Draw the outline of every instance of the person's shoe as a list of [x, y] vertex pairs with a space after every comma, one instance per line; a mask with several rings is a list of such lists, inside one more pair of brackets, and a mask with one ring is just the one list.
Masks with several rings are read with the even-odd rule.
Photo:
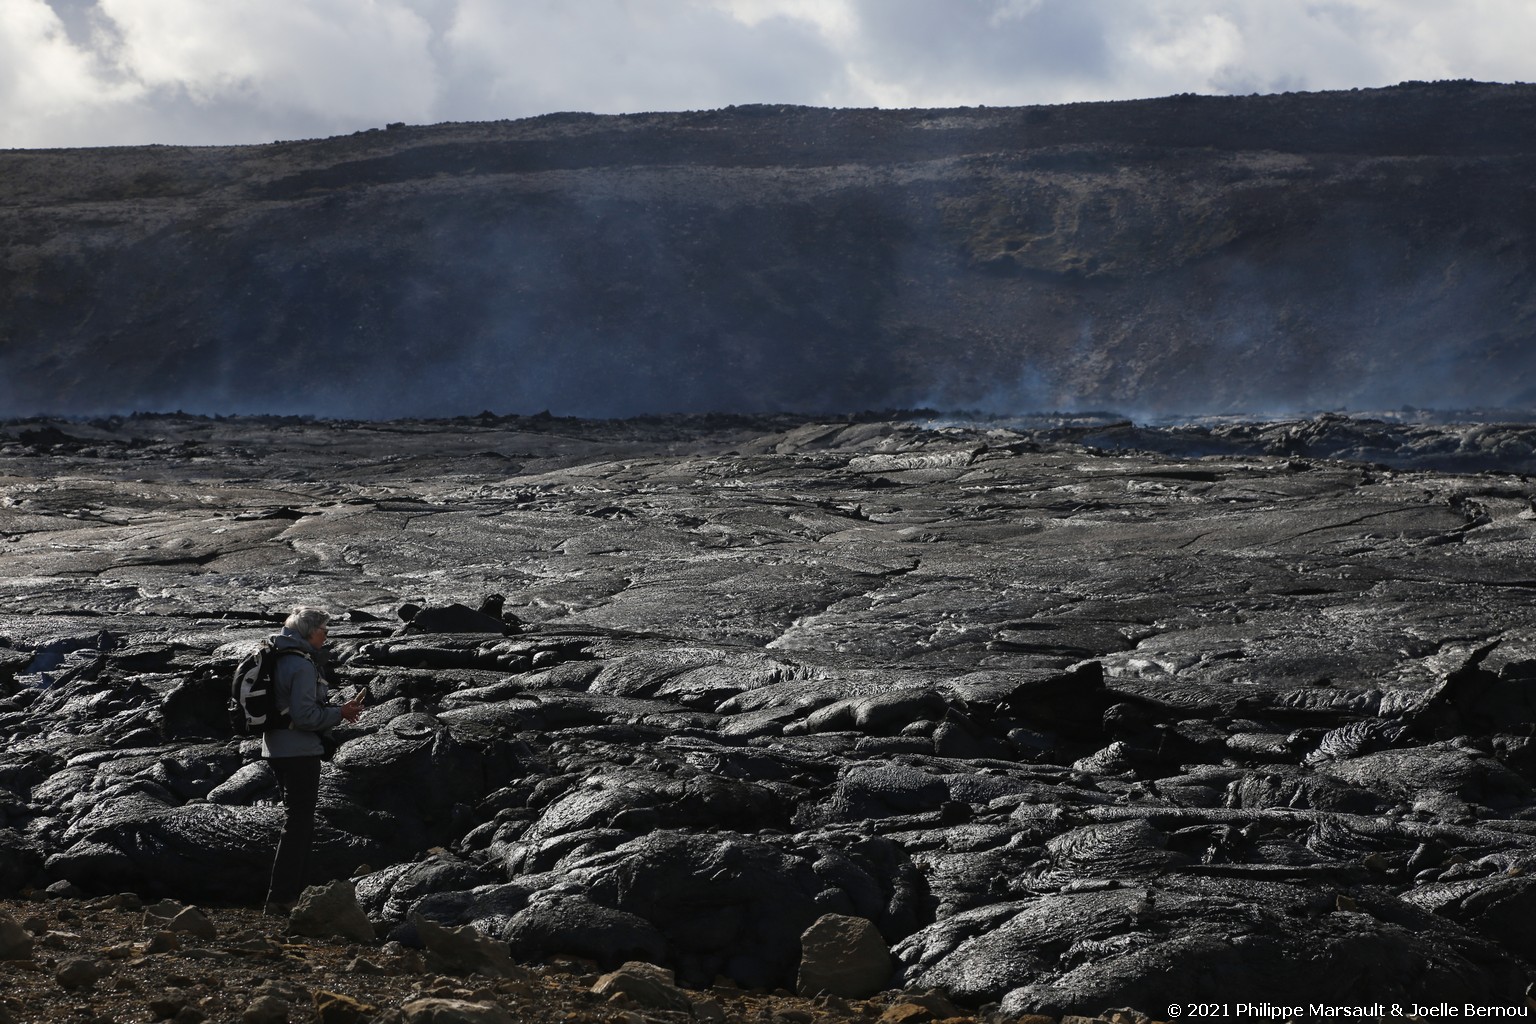
[[268, 901], [263, 908], [263, 913], [269, 916], [280, 917], [288, 917], [292, 912], [296, 905], [296, 901]]

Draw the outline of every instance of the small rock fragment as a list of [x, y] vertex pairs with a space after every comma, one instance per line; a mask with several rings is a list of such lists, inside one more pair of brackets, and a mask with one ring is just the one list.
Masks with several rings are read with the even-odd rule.
[[143, 910], [143, 900], [135, 893], [119, 893], [99, 898], [89, 903], [87, 908], [92, 911], [118, 911], [137, 912]]
[[68, 948], [73, 944], [78, 943], [81, 937], [79, 933], [67, 931], [50, 931], [40, 937], [39, 942], [45, 948], [61, 950]]
[[167, 930], [160, 930], [153, 935], [144, 948], [144, 952], [149, 955], [173, 952], [180, 948], [180, 941], [175, 934]]
[[264, 982], [255, 989], [254, 996], [270, 995], [288, 1004], [295, 1004], [311, 1002], [311, 997], [308, 990], [294, 982], [280, 979], [272, 979]]
[[228, 952], [272, 958], [280, 958], [284, 952], [282, 944], [258, 932], [246, 931], [230, 937], [224, 947]]
[[185, 933], [204, 940], [213, 940], [217, 938], [217, 930], [211, 921], [202, 911], [195, 907], [186, 907], [177, 913], [166, 925], [166, 929], [173, 933]]
[[66, 961], [60, 966], [55, 976], [60, 985], [67, 989], [75, 991], [93, 988], [96, 982], [110, 973], [112, 967], [104, 961], [85, 958], [75, 958]]
[[344, 968], [345, 972], [349, 974], [374, 975], [382, 975], [388, 972], [384, 966], [362, 957], [354, 957]]
[[242, 1024], [286, 1024], [293, 1007], [313, 1002], [308, 990], [292, 982], [279, 979], [271, 979], [258, 986], [253, 993], [253, 998], [241, 1015]]
[[722, 1024], [726, 1019], [726, 1014], [724, 1008], [714, 997], [704, 996], [694, 1000], [692, 1007], [694, 1018], [703, 1024]]
[[806, 996], [828, 994], [851, 998], [866, 998], [882, 990], [891, 977], [892, 963], [888, 948], [873, 923], [863, 918], [828, 913], [818, 919], [801, 935], [802, 957], [797, 984], [799, 994]]
[[243, 1024], [287, 1024], [290, 1004], [270, 994], [263, 994], [256, 997], [243, 1012], [241, 1018]]
[[314, 994], [314, 1005], [316, 1013], [321, 1024], [358, 1024], [371, 1018], [378, 1008], [341, 993], [320, 990]]
[[1110, 1024], [1152, 1024], [1153, 1019], [1141, 1011], [1131, 1008], [1116, 1008], [1103, 1011], [1099, 1016]]
[[512, 961], [508, 944], [491, 939], [469, 926], [449, 928], [437, 924], [419, 915], [413, 915], [412, 920], [428, 952], [428, 963], [435, 970], [464, 974], [475, 973], [495, 978], [516, 978], [525, 976], [527, 972]]
[[188, 1002], [186, 998], [179, 996], [162, 996], [149, 1000], [148, 1005], [156, 1020], [170, 1020], [176, 1018]]
[[624, 964], [616, 970], [600, 977], [590, 990], [596, 995], [611, 999], [617, 996], [625, 997], [638, 1006], [646, 1008], [690, 1012], [693, 1007], [693, 1000], [676, 985], [674, 971], [649, 963], [633, 961]]
[[433, 999], [419, 1000], [406, 1004], [402, 1009], [406, 1024], [514, 1024], [514, 1018], [502, 1007], [493, 1003], [477, 1003], [452, 999]]
[[167, 922], [173, 919], [187, 907], [185, 905], [171, 899], [163, 899], [143, 907], [144, 921], [146, 926]]
[[7, 915], [0, 915], [0, 960], [23, 960], [31, 957], [35, 941], [33, 935], [14, 919]]
[[324, 886], [314, 886], [305, 890], [290, 916], [288, 929], [291, 934], [320, 938], [338, 937], [361, 943], [371, 944], [376, 941], [375, 929], [357, 902], [355, 887], [350, 881], [339, 880]]
[[882, 1015], [880, 1019], [888, 1024], [904, 1022], [915, 1024], [926, 1021], [941, 1020], [964, 1016], [964, 1012], [938, 990], [930, 990], [926, 992], [901, 992], [898, 1002], [893, 1003]]

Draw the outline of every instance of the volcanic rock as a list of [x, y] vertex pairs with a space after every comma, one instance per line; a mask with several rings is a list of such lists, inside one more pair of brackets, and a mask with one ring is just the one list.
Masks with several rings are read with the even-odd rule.
[[354, 885], [347, 880], [339, 880], [324, 886], [312, 886], [305, 889], [289, 917], [289, 929], [292, 934], [319, 937], [337, 936], [361, 943], [373, 943], [376, 939], [375, 930], [357, 902]]
[[143, 920], [145, 927], [172, 932], [185, 932], [207, 940], [216, 937], [216, 931], [212, 923], [202, 911], [195, 907], [185, 905], [173, 899], [163, 899], [143, 908]]
[[33, 936], [13, 918], [8, 915], [0, 915], [0, 960], [22, 960], [30, 958], [34, 943]]
[[654, 964], [643, 962], [627, 962], [616, 970], [600, 977], [591, 989], [594, 994], [605, 997], [622, 996], [635, 1005], [649, 1009], [678, 1011], [692, 1014], [693, 1000], [676, 985], [673, 972]]
[[468, 927], [444, 928], [419, 915], [412, 921], [428, 954], [428, 963], [438, 969], [453, 973], [473, 973], [495, 978], [517, 977], [522, 973], [512, 960], [506, 944], [489, 938]]
[[553, 952], [583, 957], [605, 967], [643, 958], [646, 962], [668, 960], [668, 942], [651, 922], [642, 917], [595, 903], [583, 894], [554, 891], [537, 892], [525, 907], [507, 920], [501, 933], [515, 952], [527, 956]]
[[[330, 658], [338, 697], [367, 685], [372, 697], [323, 773], [312, 883], [347, 877], [380, 936], [425, 950], [440, 972], [514, 972], [519, 961], [581, 956], [608, 970], [641, 959], [690, 985], [793, 986], [803, 934], [826, 914], [868, 920], [905, 991], [935, 990], [964, 1010], [1092, 1014], [1181, 999], [1520, 1003], [1532, 955], [1524, 924], [1536, 865], [1536, 756], [1527, 687], [1536, 661], [1527, 554], [1535, 531], [1517, 425], [1401, 418], [1122, 428], [1108, 422], [785, 417], [592, 422], [513, 418], [388, 424], [180, 416], [0, 424], [0, 883], [10, 892], [140, 893], [148, 927], [163, 929], [192, 903], [260, 905], [282, 812], [253, 740], [230, 734], [223, 695], [238, 655], [300, 602], [360, 612], [336, 615]], [[523, 622], [521, 632], [397, 632], [394, 609], [443, 608], [480, 593]], [[1396, 444], [1368, 464], [1319, 453], [1328, 444]], [[37, 903], [35, 934], [63, 934]], [[1312, 447], [1305, 455], [1269, 449], [1283, 437]]]
[[55, 974], [58, 983], [67, 990], [83, 990], [93, 988], [96, 983], [111, 973], [111, 965], [105, 961], [89, 958], [73, 958], [62, 963]]
[[401, 1010], [401, 1019], [407, 1024], [514, 1024], [513, 1017], [504, 1009], [496, 1005], [451, 999], [423, 999], [407, 1003]]
[[853, 998], [865, 998], [882, 990], [890, 979], [893, 965], [885, 942], [872, 923], [864, 919], [829, 913], [819, 918], [801, 935], [802, 955], [797, 978], [797, 991], [803, 995], [831, 995]]
[[484, 632], [500, 634], [508, 630], [499, 613], [491, 615], [484, 610], [471, 609], [457, 602], [443, 606], [431, 606], [418, 609], [401, 629], [406, 633], [469, 633]]
[[373, 1019], [378, 1007], [343, 994], [318, 990], [314, 996], [314, 1006], [316, 1014], [321, 1024], [360, 1024]]

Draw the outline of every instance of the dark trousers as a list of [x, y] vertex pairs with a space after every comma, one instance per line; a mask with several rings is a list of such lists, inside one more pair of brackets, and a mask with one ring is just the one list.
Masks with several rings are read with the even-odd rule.
[[316, 810], [321, 769], [321, 756], [270, 757], [267, 761], [277, 778], [286, 812], [284, 825], [276, 850], [268, 897], [269, 902], [291, 902], [297, 900], [308, 879], [308, 861], [314, 838]]

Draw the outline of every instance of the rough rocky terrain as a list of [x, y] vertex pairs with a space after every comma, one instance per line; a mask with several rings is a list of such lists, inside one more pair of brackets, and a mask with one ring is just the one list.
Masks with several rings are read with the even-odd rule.
[[330, 139], [238, 147], [152, 147], [0, 152], [0, 413], [122, 413], [142, 409], [385, 417], [550, 410], [589, 417], [700, 411], [836, 411], [929, 405], [1009, 411], [1068, 408], [1195, 413], [1455, 405], [1530, 407], [1536, 399], [1535, 86], [1446, 82], [1347, 92], [1233, 97], [1191, 96], [1045, 107], [886, 111], [754, 106], [678, 114], [554, 115], [513, 122], [404, 127]]
[[[536, 416], [388, 423], [172, 416], [0, 424], [0, 895], [71, 886], [85, 902], [66, 904], [95, 946], [148, 941], [107, 897], [239, 908], [258, 902], [278, 823], [272, 779], [228, 726], [222, 692], [238, 655], [300, 601], [335, 609], [333, 672], [343, 692], [367, 684], [373, 703], [324, 774], [319, 868], [346, 879], [390, 957], [430, 947], [434, 930], [470, 927], [517, 964], [578, 957], [598, 973], [635, 960], [661, 965], [694, 992], [728, 983], [758, 993], [796, 987], [804, 929], [827, 913], [872, 922], [892, 959], [886, 990], [940, 991], [966, 1015], [1089, 1014], [1203, 1001], [1523, 1005], [1536, 957], [1527, 923], [1536, 901], [1535, 612], [1532, 608], [1532, 425], [1401, 416], [1154, 427], [1085, 418], [1033, 422], [710, 417], [588, 422]], [[42, 934], [72, 930], [50, 903], [5, 903], [17, 921], [42, 913]], [[501, 619], [472, 611], [490, 593], [505, 596]], [[224, 934], [261, 929], [234, 908]]]
[[[888, 992], [866, 999], [743, 990], [722, 979], [705, 990], [686, 990], [638, 964], [605, 974], [590, 961], [560, 956], [536, 965], [456, 960], [376, 941], [294, 933], [288, 924], [246, 909], [148, 905], [131, 894], [88, 900], [55, 895], [28, 901], [0, 900], [0, 1022], [82, 1021], [104, 1024], [156, 1021], [196, 1024], [206, 1021], [235, 1021], [250, 1024], [317, 1021], [327, 1024], [513, 1024], [642, 1024], [647, 1021], [775, 1022], [779, 1024], [922, 1024], [940, 1019], [969, 1024], [975, 1020], [935, 992]], [[1146, 1024], [1137, 1015], [1113, 1015], [1119, 1024]], [[24, 953], [6, 948], [12, 939], [28, 945]]]

